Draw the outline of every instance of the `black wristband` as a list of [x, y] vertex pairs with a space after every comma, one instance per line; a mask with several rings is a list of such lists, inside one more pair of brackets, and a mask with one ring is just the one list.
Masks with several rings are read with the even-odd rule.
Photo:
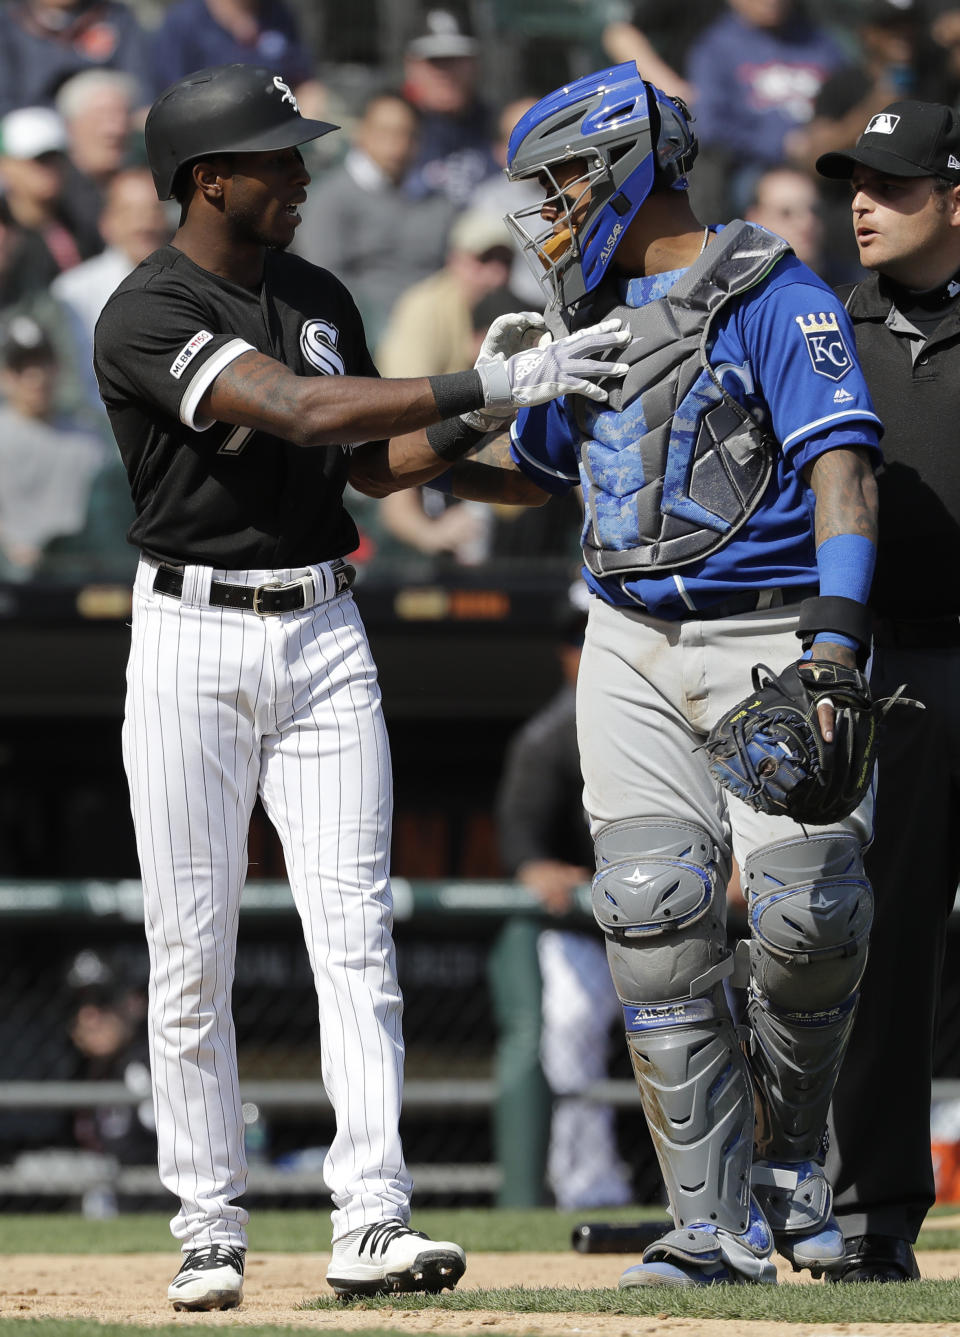
[[449, 462], [459, 460], [489, 434], [474, 428], [465, 423], [459, 418], [450, 418], [426, 428], [426, 437], [431, 447], [439, 457]]
[[474, 367], [466, 371], [428, 377], [441, 418], [448, 419], [482, 408], [485, 402], [483, 384], [480, 376]]
[[801, 602], [796, 634], [801, 640], [804, 649], [808, 649], [818, 633], [836, 632], [852, 638], [865, 648], [870, 645], [872, 630], [872, 618], [868, 607], [856, 600], [840, 596], [820, 596], [806, 599]]

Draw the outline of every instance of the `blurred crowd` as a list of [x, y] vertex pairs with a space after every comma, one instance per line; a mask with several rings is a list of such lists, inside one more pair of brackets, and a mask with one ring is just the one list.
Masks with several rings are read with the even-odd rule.
[[[142, 128], [147, 107], [164, 87], [195, 68], [234, 61], [269, 64], [290, 82], [305, 114], [334, 120], [344, 131], [305, 149], [313, 179], [294, 250], [341, 276], [359, 304], [375, 360], [383, 376], [424, 376], [471, 366], [488, 324], [500, 313], [543, 306], [538, 285], [513, 245], [502, 214], [529, 202], [525, 186], [508, 184], [502, 174], [510, 130], [532, 101], [567, 76], [634, 59], [644, 77], [689, 101], [702, 147], [691, 193], [696, 213], [707, 222], [745, 216], [780, 234], [832, 285], [861, 277], [849, 222], [848, 188], [816, 176], [812, 165], [821, 152], [852, 146], [871, 114], [899, 96], [957, 103], [960, 98], [960, 0], [560, 0], [476, 0], [444, 6], [360, 3], [353, 18], [375, 31], [407, 23], [395, 43], [334, 40], [347, 20], [324, 0], [0, 0], [0, 582], [124, 578], [136, 560], [123, 538], [131, 520], [128, 488], [97, 394], [91, 363], [93, 329], [106, 297], [131, 268], [174, 234], [177, 212], [158, 202], [144, 156]], [[520, 516], [416, 489], [376, 502], [347, 493], [362, 533], [360, 563], [403, 557], [472, 565], [502, 559], [576, 559], [581, 515], [568, 499]]]

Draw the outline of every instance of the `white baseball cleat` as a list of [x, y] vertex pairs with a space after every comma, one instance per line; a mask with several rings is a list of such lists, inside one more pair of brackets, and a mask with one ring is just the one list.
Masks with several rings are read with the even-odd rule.
[[466, 1261], [463, 1249], [455, 1243], [432, 1240], [422, 1232], [412, 1230], [397, 1219], [391, 1219], [360, 1227], [334, 1241], [331, 1259], [326, 1275], [327, 1281], [341, 1298], [382, 1293], [420, 1291], [435, 1293], [447, 1288], [453, 1289], [465, 1270]]
[[219, 1310], [236, 1308], [242, 1300], [243, 1276], [246, 1252], [241, 1248], [215, 1243], [186, 1253], [182, 1266], [168, 1288], [168, 1298], [173, 1304], [175, 1310]]

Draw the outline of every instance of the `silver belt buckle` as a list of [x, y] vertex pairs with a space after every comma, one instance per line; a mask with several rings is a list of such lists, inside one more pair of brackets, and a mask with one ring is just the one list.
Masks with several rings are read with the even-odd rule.
[[253, 595], [253, 611], [261, 617], [280, 615], [280, 610], [270, 610], [262, 607], [261, 597], [264, 591], [270, 590], [281, 591], [289, 589], [300, 588], [303, 593], [303, 601], [301, 608], [309, 608], [315, 600], [315, 586], [312, 574], [308, 573], [304, 576], [289, 582], [274, 581], [265, 583], [255, 587]]
[[284, 588], [283, 583], [278, 580], [262, 584], [254, 588], [253, 597], [253, 611], [258, 615], [262, 617], [279, 615], [279, 610], [272, 610], [264, 609], [261, 604], [261, 597], [264, 591], [269, 590], [279, 590]]

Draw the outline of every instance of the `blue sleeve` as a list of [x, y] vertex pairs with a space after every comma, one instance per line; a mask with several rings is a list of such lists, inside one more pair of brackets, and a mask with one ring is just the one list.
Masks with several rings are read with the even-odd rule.
[[862, 446], [875, 452], [882, 425], [875, 410], [856, 355], [853, 328], [839, 298], [800, 262], [791, 257], [777, 266], [772, 278], [754, 300], [742, 303], [738, 315], [743, 343], [769, 413], [772, 431], [792, 466], [797, 470], [823, 450], [844, 446]]
[[568, 414], [563, 400], [553, 400], [547, 404], [520, 411], [511, 428], [511, 457], [521, 470], [545, 491], [562, 495], [580, 483], [579, 468], [579, 450], [581, 434], [576, 424]]

